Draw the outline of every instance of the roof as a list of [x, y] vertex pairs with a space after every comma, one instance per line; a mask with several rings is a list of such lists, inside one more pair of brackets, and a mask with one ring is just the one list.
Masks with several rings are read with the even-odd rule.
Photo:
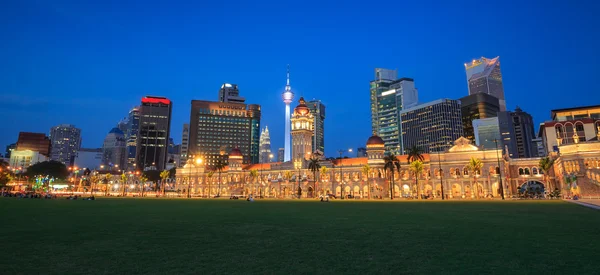
[[342, 166], [340, 165], [346, 166], [359, 165], [363, 165], [368, 163], [368, 158], [366, 157], [362, 157], [358, 158], [348, 158], [336, 159], [331, 162], [336, 166]]
[[276, 164], [282, 164], [279, 162], [270, 162], [272, 163], [268, 163], [250, 164], [243, 167], [243, 170], [267, 170], [271, 169], [271, 165]]
[[385, 144], [382, 138], [376, 135], [374, 135], [368, 138], [366, 145], [383, 145]]

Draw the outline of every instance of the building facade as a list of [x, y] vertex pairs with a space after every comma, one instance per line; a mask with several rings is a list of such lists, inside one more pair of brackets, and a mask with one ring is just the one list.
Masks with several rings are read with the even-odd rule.
[[272, 155], [270, 141], [270, 137], [268, 127], [264, 126], [266, 127], [262, 131], [261, 129], [260, 142], [260, 146], [259, 144], [260, 150], [260, 163], [267, 163], [272, 161], [271, 158]]
[[16, 150], [22, 151], [25, 150], [30, 150], [35, 152], [39, 152], [42, 155], [49, 158], [51, 150], [51, 142], [49, 138], [45, 134], [41, 133], [20, 132], [16, 146]]
[[390, 86], [393, 81], [397, 79], [397, 70], [393, 70], [380, 68], [375, 68], [375, 78], [370, 83], [370, 101], [371, 111], [372, 133], [375, 134], [379, 133], [380, 129], [379, 113], [380, 105], [379, 100], [383, 93], [390, 90]]
[[206, 163], [210, 166], [214, 165], [219, 161], [226, 162], [228, 152], [233, 148], [239, 148], [243, 155], [243, 163], [259, 163], [260, 127], [260, 123], [261, 113], [259, 105], [252, 104], [216, 102], [197, 100], [193, 100], [191, 104], [189, 144], [188, 154], [196, 156], [199, 155], [204, 157]]
[[313, 145], [312, 152], [318, 152], [324, 155], [325, 149], [325, 124], [324, 124], [326, 113], [325, 114], [326, 106], [319, 100], [311, 100], [306, 103], [310, 111], [313, 116], [313, 128], [314, 126], [313, 135]]
[[277, 152], [277, 162], [282, 162], [280, 163], [284, 162], [285, 150], [284, 148], [279, 148]]
[[136, 154], [136, 170], [146, 170], [153, 169], [161, 171], [165, 169], [168, 153], [168, 143], [170, 135], [170, 129], [172, 106], [172, 102], [168, 99], [164, 97], [148, 96], [141, 99], [139, 127]]
[[124, 134], [119, 128], [115, 127], [108, 133], [104, 140], [102, 150], [103, 151], [102, 164], [109, 168], [111, 167], [115, 169], [125, 169], [127, 159], [126, 148], [126, 140]]
[[600, 105], [588, 106], [551, 110], [551, 120], [543, 123], [539, 126], [538, 137], [542, 139], [542, 143], [546, 154], [554, 152], [558, 152], [559, 146], [563, 145], [574, 144], [575, 138], [580, 142], [600, 139]]
[[476, 119], [472, 121], [474, 132], [475, 144], [484, 148], [502, 148], [502, 143], [499, 126], [499, 122], [497, 117], [492, 117], [490, 118]]
[[140, 112], [140, 108], [136, 106], [129, 111], [126, 130], [125, 135], [126, 140], [127, 162], [127, 170], [135, 170], [136, 159], [137, 147], [137, 141], [139, 129]]
[[9, 166], [15, 169], [19, 170], [23, 172], [27, 170], [28, 167], [37, 163], [47, 161], [49, 160], [49, 158], [37, 151], [29, 150], [13, 150], [10, 157], [9, 162]]
[[465, 63], [465, 67], [468, 85], [469, 95], [480, 93], [489, 94], [499, 99], [500, 111], [506, 111], [506, 103], [504, 93], [502, 76], [500, 68], [500, 63], [499, 56], [491, 59], [482, 57], [479, 59], [475, 59], [471, 62]]
[[448, 99], [441, 99], [403, 110], [400, 113], [402, 141], [402, 148], [401, 152], [405, 152], [413, 147], [418, 147], [424, 152], [436, 152], [446, 150], [452, 146], [452, 142], [462, 136], [463, 132], [460, 101]]
[[91, 170], [97, 169], [97, 170], [101, 169], [102, 162], [103, 158], [103, 148], [82, 148], [77, 151], [77, 155], [75, 158], [75, 166], [82, 168], [87, 168]]
[[190, 127], [189, 123], [185, 123], [183, 126], [182, 135], [181, 149], [180, 160], [180, 167], [184, 166], [186, 162], [188, 157], [189, 143], [189, 137]]
[[77, 128], [73, 125], [67, 124], [60, 124], [62, 125], [55, 126], [50, 129], [51, 150], [51, 154], [50, 159], [61, 162], [68, 166], [72, 165], [77, 152], [80, 148], [81, 144], [81, 129]]
[[235, 84], [223, 83], [219, 91], [219, 102], [243, 103], [245, 103], [245, 98], [239, 96], [239, 91], [238, 86], [239, 85]]
[[295, 108], [291, 118], [292, 150], [292, 159], [295, 161], [303, 161], [309, 159], [312, 153], [313, 143], [313, 138], [314, 128], [313, 124], [314, 120], [312, 114], [307, 106], [303, 97], [300, 97], [298, 106]]
[[497, 117], [500, 110], [499, 99], [486, 93], [476, 93], [460, 99], [461, 105], [461, 110], [463, 125], [463, 133], [465, 137], [473, 141], [476, 140], [473, 123], [474, 119], [483, 119]]
[[537, 156], [537, 148], [534, 148], [533, 143], [533, 139], [536, 138], [532, 116], [517, 107], [514, 112], [506, 111], [498, 113], [499, 128], [501, 134], [503, 147], [508, 150], [509, 156], [512, 158], [529, 158]]

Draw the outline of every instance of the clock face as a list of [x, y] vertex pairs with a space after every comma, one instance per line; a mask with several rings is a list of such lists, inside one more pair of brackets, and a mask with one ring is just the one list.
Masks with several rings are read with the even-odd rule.
[[296, 122], [295, 125], [298, 130], [300, 127], [300, 122]]

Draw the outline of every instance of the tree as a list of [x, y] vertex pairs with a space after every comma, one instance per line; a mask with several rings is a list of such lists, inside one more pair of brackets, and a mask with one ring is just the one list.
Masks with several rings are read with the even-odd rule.
[[423, 162], [419, 160], [416, 160], [412, 162], [411, 161], [409, 169], [412, 171], [415, 177], [415, 184], [417, 192], [417, 198], [420, 199], [419, 184], [419, 176], [423, 171], [424, 167], [423, 166]]
[[108, 173], [104, 175], [104, 179], [103, 180], [105, 184], [105, 195], [108, 195], [110, 188], [110, 182], [112, 179], [112, 174]]
[[[329, 168], [325, 167], [327, 166], [323, 166], [320, 168], [319, 175], [320, 179], [322, 176], [327, 174], [329, 172]], [[325, 187], [323, 185], [322, 190], [323, 188], [323, 194], [326, 195], [325, 191]], [[332, 183], [333, 185], [333, 182]]]
[[55, 178], [56, 179], [65, 179], [69, 177], [69, 172], [67, 168], [63, 163], [56, 161], [45, 161], [38, 163], [34, 164], [27, 168], [25, 175], [29, 177], [29, 178], [33, 178], [37, 175], [41, 175]]
[[387, 172], [388, 169], [390, 172], [390, 184], [389, 188], [390, 192], [390, 199], [394, 200], [393, 199], [393, 198], [394, 191], [393, 193], [394, 179], [394, 171], [400, 172], [400, 167], [401, 167], [400, 163], [397, 158], [393, 153], [390, 153], [390, 154], [384, 157], [384, 168]]
[[217, 160], [214, 166], [215, 171], [219, 172], [218, 173], [218, 188], [217, 197], [220, 197], [221, 187], [221, 173], [223, 169], [224, 169], [226, 165], [221, 159], [217, 159]]
[[141, 197], [145, 196], [144, 195], [145, 187], [145, 183], [150, 180], [145, 176], [144, 175], [140, 176], [139, 181], [139, 186], [141, 190]]
[[142, 173], [142, 177], [143, 175], [149, 181], [156, 183], [161, 179], [161, 171], [155, 170], [147, 170]]
[[5, 187], [8, 183], [14, 179], [13, 174], [8, 167], [9, 167], [9, 164], [3, 160], [1, 158], [0, 161], [0, 187]]
[[175, 167], [171, 168], [169, 171], [168, 169], [169, 173], [169, 177], [167, 177], [173, 179], [176, 178], [176, 168]]
[[[255, 169], [253, 169], [249, 171], [249, 176], [251, 180], [251, 183], [253, 183], [256, 179], [258, 176], [258, 171]], [[251, 193], [254, 194], [254, 192]]]
[[365, 164], [362, 168], [362, 173], [366, 176], [367, 180], [366, 180], [368, 185], [369, 199], [371, 199], [371, 188], [369, 180], [369, 174], [371, 173], [372, 169], [368, 164]]
[[[208, 185], [209, 191], [208, 196], [210, 199], [211, 193], [211, 181], [213, 180], [211, 180], [214, 175], [214, 171], [209, 171], [207, 175], [208, 181]], [[189, 191], [189, 183], [188, 185], [188, 193]]]
[[409, 164], [417, 160], [423, 162], [424, 158], [422, 154], [423, 152], [423, 151], [420, 147], [414, 146], [412, 146], [412, 147], [408, 149], [408, 154], [407, 152], [408, 157], [407, 160]]
[[477, 185], [477, 175], [481, 173], [481, 170], [483, 166], [483, 164], [480, 159], [473, 157], [472, 156], [467, 165], [467, 168], [472, 175], [473, 177], [473, 186], [474, 186], [476, 190], [475, 190], [477, 198], [479, 198], [479, 189]]
[[[289, 185], [289, 182], [293, 176], [293, 173], [292, 172], [288, 170], [289, 171], [285, 171], [283, 176], [285, 180], [286, 179], [288, 182]], [[290, 190], [292, 194], [294, 193], [292, 192], [294, 191]]]
[[93, 192], [94, 188], [101, 179], [101, 177], [96, 173], [95, 173], [89, 177], [90, 187], [90, 195], [93, 196]]
[[160, 173], [161, 182], [161, 186], [163, 195], [165, 194], [165, 188], [164, 188], [166, 181], [170, 176], [171, 175], [170, 170], [165, 170]]
[[553, 166], [554, 162], [554, 160], [548, 157], [540, 158], [539, 165], [541, 171], [542, 169], [544, 181], [551, 187], [551, 185], [549, 181], [549, 173]]
[[121, 175], [121, 179], [123, 187], [123, 195], [125, 198], [126, 194], [126, 190], [127, 180], [127, 175], [123, 172]]
[[313, 172], [314, 181], [313, 188], [313, 196], [317, 189], [316, 188], [316, 180], [317, 182], [316, 174], [319, 170], [321, 168], [319, 156], [315, 154], [313, 154], [309, 160], [309, 162], [308, 166], [309, 170]]

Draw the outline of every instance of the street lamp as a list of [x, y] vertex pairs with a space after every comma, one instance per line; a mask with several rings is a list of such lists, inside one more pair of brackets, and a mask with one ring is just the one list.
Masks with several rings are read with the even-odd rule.
[[[298, 183], [298, 189], [296, 191], [300, 190], [300, 176], [301, 172], [300, 170], [302, 167], [302, 155], [300, 154], [299, 153], [298, 158], [294, 163], [295, 166], [298, 171], [297, 181]], [[302, 196], [298, 196], [298, 199], [302, 198], [300, 197]]]
[[500, 166], [500, 160], [498, 150], [498, 141], [499, 140], [495, 139], [494, 140], [496, 147], [496, 151], [498, 167], [498, 171], [500, 190], [502, 200], [506, 199], [505, 198], [504, 194], [504, 190], [502, 180], [501, 170], [502, 170]]
[[[346, 150], [339, 150], [340, 158], [340, 191], [341, 199], [344, 199], [343, 190], [344, 192], [343, 181], [344, 180], [343, 173], [343, 154], [345, 151]], [[352, 152], [352, 148], [351, 148], [347, 150], [348, 152]]]
[[[200, 184], [199, 183], [198, 178], [198, 165], [199, 167], [202, 163], [202, 159], [200, 158], [196, 158], [195, 160], [196, 166], [197, 164], [196, 169], [196, 183]], [[189, 189], [188, 192], [189, 194]]]

